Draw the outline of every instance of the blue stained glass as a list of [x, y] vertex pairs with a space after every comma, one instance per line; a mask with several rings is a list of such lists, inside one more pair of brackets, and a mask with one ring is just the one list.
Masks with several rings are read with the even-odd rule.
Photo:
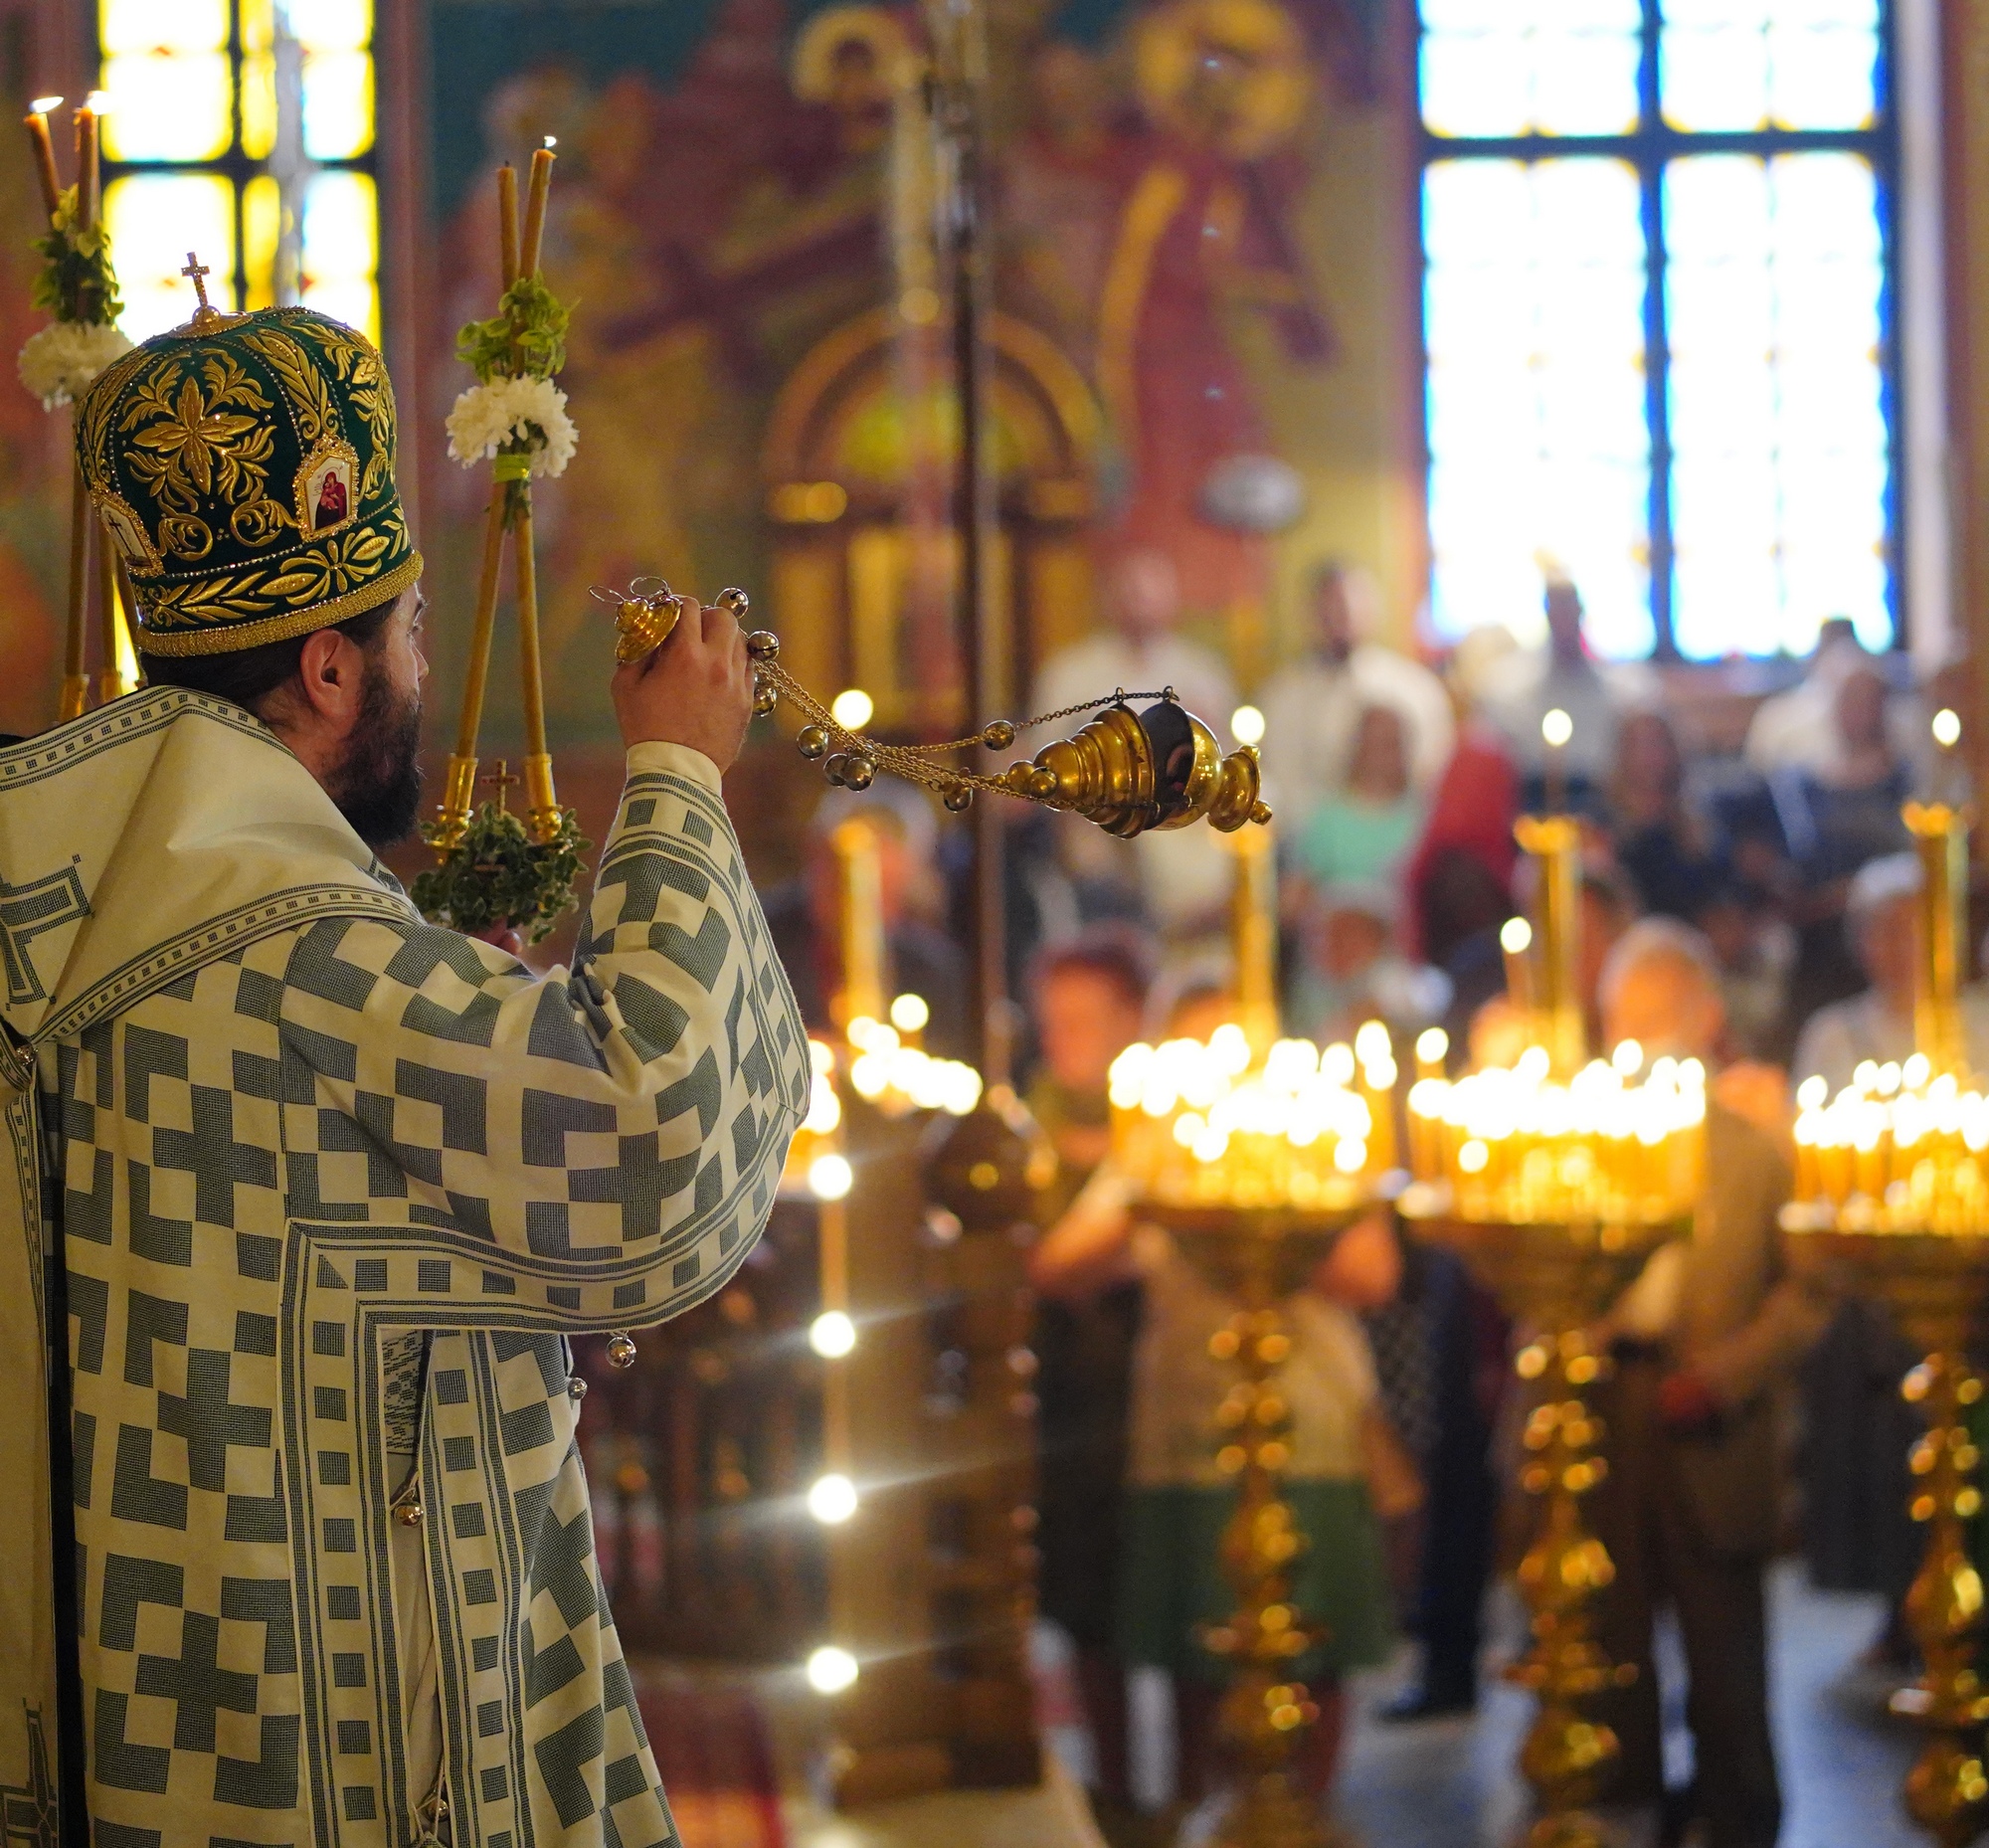
[[1636, 172], [1626, 161], [1584, 158], [1528, 163], [1486, 159], [1433, 162], [1424, 178], [1432, 613], [1438, 632], [1452, 638], [1485, 624], [1504, 624], [1527, 640], [1539, 634], [1542, 564], [1550, 562], [1575, 576], [1589, 610], [1591, 640], [1606, 654], [1629, 658], [1649, 652], [1654, 639], [1648, 601], [1649, 439], [1645, 421], [1642, 318], [1646, 277]]
[[1807, 651], [1824, 617], [1848, 615], [1869, 647], [1892, 641], [1886, 549], [1889, 449], [1880, 354], [1883, 264], [1873, 168], [1852, 153], [1801, 153], [1765, 159], [1743, 155], [1691, 156], [1670, 163], [1664, 181], [1670, 425], [1673, 448], [1674, 633], [1684, 655], [1703, 659], [1732, 652]]

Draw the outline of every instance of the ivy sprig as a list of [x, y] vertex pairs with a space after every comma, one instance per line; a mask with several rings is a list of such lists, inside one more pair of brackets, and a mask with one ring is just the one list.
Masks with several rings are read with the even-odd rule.
[[504, 291], [497, 316], [465, 323], [457, 335], [456, 357], [472, 367], [480, 383], [507, 377], [551, 378], [565, 365], [570, 310], [555, 297], [539, 274], [520, 277]]
[[[562, 807], [557, 831], [544, 842], [533, 842], [522, 820], [495, 802], [484, 802], [473, 813], [462, 833], [435, 867], [418, 874], [412, 886], [413, 901], [430, 921], [468, 935], [501, 925], [518, 930], [531, 944], [541, 941], [577, 900], [577, 887], [589, 841], [581, 835], [575, 810]], [[443, 824], [432, 821], [422, 826], [423, 838], [438, 845]]]
[[32, 283], [31, 304], [62, 322], [112, 324], [124, 309], [110, 258], [108, 236], [101, 219], [86, 228], [79, 223], [79, 188], [72, 186], [61, 193], [49, 232], [33, 241], [32, 247], [46, 262]]

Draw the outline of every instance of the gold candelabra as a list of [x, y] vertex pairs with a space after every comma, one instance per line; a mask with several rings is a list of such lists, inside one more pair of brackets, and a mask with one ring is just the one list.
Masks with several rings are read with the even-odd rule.
[[1783, 1215], [1794, 1261], [1887, 1302], [1908, 1339], [1927, 1354], [1901, 1387], [1928, 1421], [1910, 1456], [1909, 1513], [1928, 1528], [1923, 1561], [1906, 1598], [1906, 1614], [1923, 1658], [1923, 1675], [1894, 1703], [1922, 1721], [1928, 1741], [1904, 1782], [1904, 1802], [1914, 1821], [1944, 1848], [1961, 1848], [1989, 1829], [1989, 1692], [1982, 1680], [1983, 1584], [1967, 1546], [1966, 1523], [1980, 1511], [1979, 1458], [1968, 1417], [1984, 1386], [1967, 1354], [1989, 1302], [1989, 1105], [1969, 1069], [1959, 1000], [1971, 813], [1960, 805], [1907, 803], [1902, 813], [1921, 864], [1915, 935], [1915, 1052], [1899, 1064], [1862, 1065], [1834, 1099], [1818, 1076], [1805, 1079], [1798, 1093], [1796, 1198]]
[[1292, 1455], [1291, 1411], [1278, 1380], [1292, 1347], [1281, 1306], [1303, 1284], [1346, 1226], [1383, 1198], [1395, 1173], [1393, 1095], [1397, 1074], [1387, 1029], [1371, 1020], [1347, 1044], [1318, 1045], [1277, 1032], [1275, 864], [1269, 832], [1250, 830], [1232, 839], [1237, 858], [1232, 926], [1237, 969], [1236, 1016], [1203, 1041], [1183, 1038], [1128, 1047], [1110, 1074], [1113, 1163], [1134, 1187], [1140, 1214], [1166, 1227], [1190, 1262], [1239, 1306], [1208, 1347], [1234, 1374], [1215, 1414], [1223, 1439], [1215, 1461], [1237, 1485], [1237, 1503], [1220, 1540], [1220, 1567], [1238, 1601], [1233, 1615], [1203, 1632], [1203, 1645], [1232, 1666], [1218, 1726], [1240, 1771], [1240, 1784], [1213, 1840], [1215, 1848], [1328, 1848], [1340, 1838], [1293, 1768], [1320, 1707], [1296, 1672], [1297, 1659], [1326, 1639], [1292, 1600], [1293, 1571], [1310, 1545], [1284, 1487]]
[[1570, 816], [1524, 818], [1515, 832], [1539, 873], [1532, 930], [1508, 930], [1509, 1000], [1524, 1024], [1525, 1049], [1511, 1066], [1485, 1067], [1453, 1082], [1443, 1075], [1448, 1045], [1439, 1028], [1422, 1035], [1407, 1108], [1413, 1182], [1401, 1203], [1429, 1236], [1456, 1249], [1534, 1335], [1517, 1355], [1516, 1370], [1530, 1393], [1520, 1485], [1537, 1504], [1534, 1536], [1518, 1571], [1530, 1614], [1531, 1648], [1506, 1673], [1537, 1696], [1538, 1709], [1519, 1759], [1537, 1804], [1528, 1848], [1599, 1848], [1602, 1838], [1587, 1808], [1604, 1793], [1621, 1749], [1612, 1729], [1591, 1717], [1595, 1697], [1635, 1680], [1635, 1665], [1613, 1663], [1597, 1637], [1597, 1602], [1615, 1576], [1606, 1546], [1586, 1525], [1582, 1500], [1607, 1477], [1606, 1429], [1591, 1396], [1610, 1369], [1585, 1332], [1658, 1247], [1690, 1219], [1704, 1170], [1705, 1072], [1696, 1060], [1658, 1059], [1645, 1070], [1642, 1049], [1626, 1042], [1610, 1061], [1588, 1060], [1578, 983], [1580, 832]]

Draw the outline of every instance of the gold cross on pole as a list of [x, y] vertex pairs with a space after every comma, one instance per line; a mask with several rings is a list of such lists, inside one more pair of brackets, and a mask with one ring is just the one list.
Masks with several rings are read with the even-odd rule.
[[188, 256], [188, 267], [179, 273], [192, 280], [197, 292], [199, 307], [202, 311], [211, 308], [203, 278], [211, 273], [209, 267], [200, 265], [196, 253], [189, 251]]

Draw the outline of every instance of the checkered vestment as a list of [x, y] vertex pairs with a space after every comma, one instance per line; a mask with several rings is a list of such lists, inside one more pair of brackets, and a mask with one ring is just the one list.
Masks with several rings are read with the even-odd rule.
[[[719, 1290], [759, 1234], [811, 1080], [806, 1040], [706, 760], [671, 746], [636, 748], [572, 971], [537, 979], [507, 955], [421, 922], [383, 873], [278, 882], [320, 901], [298, 920], [220, 930], [110, 1006], [55, 997], [53, 1027], [32, 1039], [44, 1237], [66, 1254], [84, 1721], [94, 1848], [233, 1848], [242, 1843], [400, 1848], [421, 1834], [403, 1717], [411, 1633], [433, 1631], [453, 1841], [482, 1848], [656, 1848], [676, 1840], [595, 1567], [566, 1334], [658, 1322]], [[426, 1611], [395, 1608], [383, 1350], [413, 1330], [429, 1333], [414, 1489], [425, 1509]], [[197, 724], [308, 812], [316, 789], [274, 741], [210, 701], [154, 694], [166, 734]], [[109, 876], [81, 893], [92, 926], [113, 916]]]

